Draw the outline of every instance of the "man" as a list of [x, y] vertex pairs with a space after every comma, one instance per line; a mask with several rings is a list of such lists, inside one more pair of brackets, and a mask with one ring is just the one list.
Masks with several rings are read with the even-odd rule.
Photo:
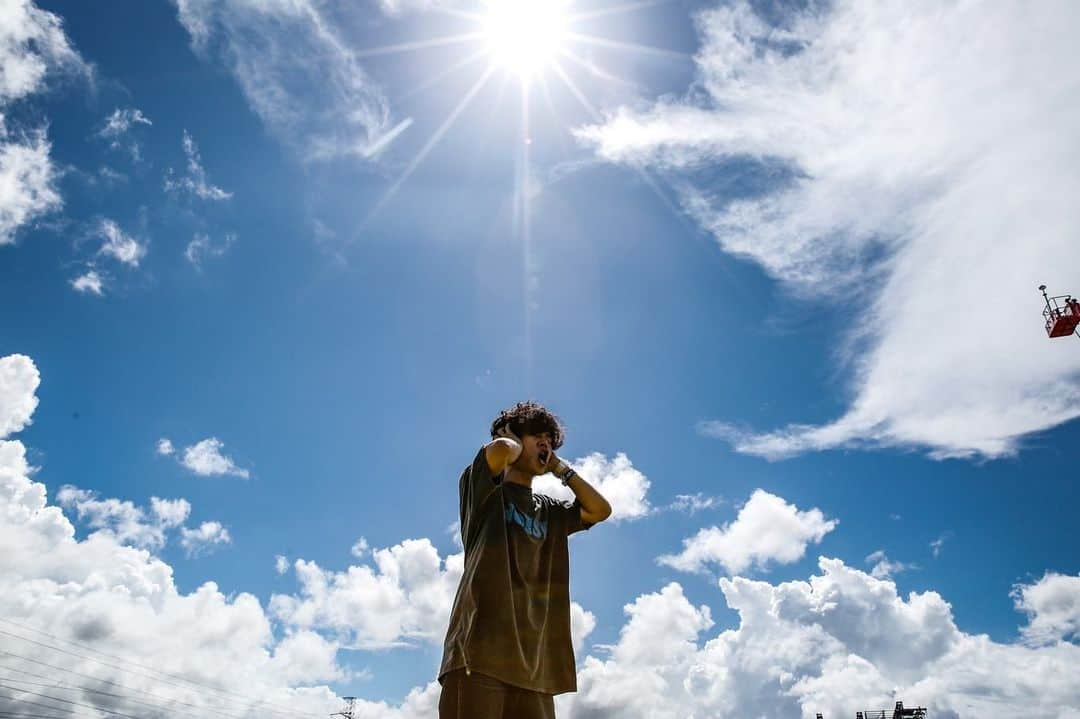
[[[554, 453], [563, 444], [563, 429], [557, 418], [542, 406], [530, 400], [503, 411], [491, 424], [491, 442], [480, 448], [471, 466], [465, 468], [459, 482], [461, 536], [465, 552], [463, 573], [453, 605], [438, 679], [442, 687], [439, 705], [439, 719], [554, 719], [554, 695], [577, 690], [575, 664], [570, 632], [568, 536], [606, 519], [611, 513], [610, 503]], [[551, 472], [575, 494], [574, 502], [564, 502], [531, 491], [533, 478]]]

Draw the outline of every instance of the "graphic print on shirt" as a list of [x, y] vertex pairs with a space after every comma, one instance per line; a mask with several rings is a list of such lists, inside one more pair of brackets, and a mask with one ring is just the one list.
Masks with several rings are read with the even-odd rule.
[[532, 517], [521, 512], [513, 503], [508, 501], [505, 506], [505, 518], [508, 523], [514, 523], [520, 526], [526, 533], [535, 538], [543, 540], [546, 536], [548, 527], [548, 523], [540, 520], [539, 518]]

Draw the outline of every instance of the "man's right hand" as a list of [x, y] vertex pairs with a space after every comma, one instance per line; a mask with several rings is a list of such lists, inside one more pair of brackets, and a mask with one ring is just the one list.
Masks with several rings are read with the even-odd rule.
[[509, 427], [509, 425], [505, 425], [496, 431], [497, 438], [489, 445], [488, 457], [489, 465], [496, 474], [507, 466], [512, 465], [520, 456], [523, 450], [523, 443]]

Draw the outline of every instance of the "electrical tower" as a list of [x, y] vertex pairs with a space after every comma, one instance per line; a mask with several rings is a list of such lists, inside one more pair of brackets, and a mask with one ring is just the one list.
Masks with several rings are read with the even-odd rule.
[[[925, 719], [927, 710], [923, 707], [909, 708], [905, 708], [902, 701], [897, 701], [893, 710], [884, 709], [880, 710], [864, 710], [856, 712], [856, 719]], [[823, 713], [816, 713], [816, 719], [823, 719]]]
[[343, 701], [345, 701], [346, 705], [342, 711], [330, 714], [331, 717], [338, 716], [344, 717], [344, 719], [355, 719], [354, 711], [355, 707], [356, 697], [343, 697]]
[[879, 710], [867, 710], [856, 712], [856, 719], [925, 719], [927, 710], [923, 707], [905, 708], [902, 701], [897, 701], [894, 708], [891, 712], [887, 709]]

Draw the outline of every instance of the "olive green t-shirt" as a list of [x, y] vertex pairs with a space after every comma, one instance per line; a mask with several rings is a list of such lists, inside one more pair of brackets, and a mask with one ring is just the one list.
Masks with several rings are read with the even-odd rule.
[[580, 503], [560, 501], [514, 483], [502, 483], [502, 474], [492, 477], [482, 446], [471, 466], [464, 469], [459, 482], [461, 536], [464, 547], [464, 570], [452, 608], [438, 680], [442, 683], [446, 673], [462, 667], [529, 690], [552, 694], [576, 691], [576, 675], [570, 628], [568, 535], [589, 527], [581, 522]]

